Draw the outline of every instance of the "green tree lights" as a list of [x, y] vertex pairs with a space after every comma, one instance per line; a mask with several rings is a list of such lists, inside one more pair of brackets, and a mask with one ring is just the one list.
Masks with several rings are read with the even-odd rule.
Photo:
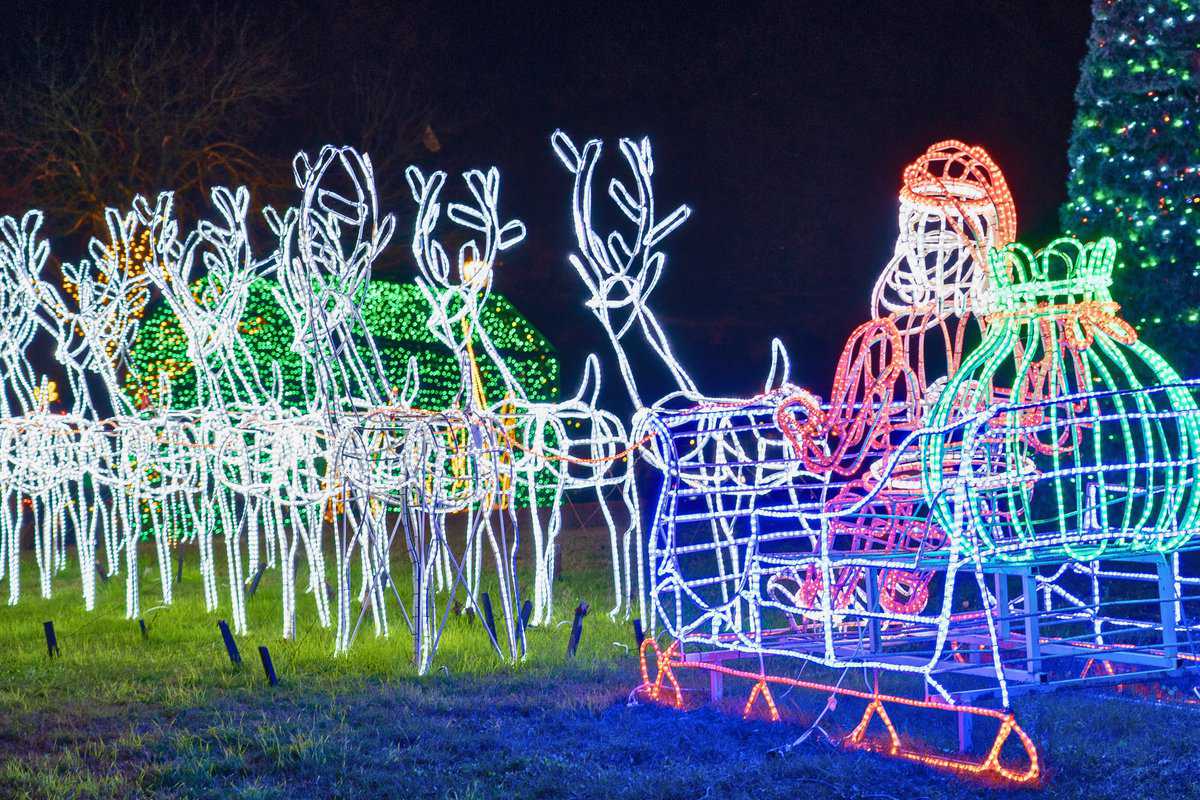
[[[415, 403], [420, 408], [439, 410], [450, 407], [459, 389], [458, 368], [448, 351], [434, 340], [426, 325], [431, 310], [415, 285], [376, 280], [370, 283], [362, 306], [364, 321], [380, 347], [386, 374], [395, 387], [402, 385], [409, 355], [415, 355], [420, 369], [420, 390]], [[165, 372], [170, 379], [171, 407], [180, 409], [193, 407], [197, 402], [195, 371], [186, 354], [186, 337], [178, 321], [165, 304], [159, 304], [148, 313], [130, 353], [131, 368], [125, 382], [125, 391], [141, 408], [158, 402], [158, 375]], [[558, 398], [559, 364], [550, 343], [504, 298], [493, 292], [481, 314], [481, 323], [515, 377], [534, 401]], [[238, 325], [264, 383], [270, 383], [271, 363], [278, 363], [283, 380], [282, 399], [285, 407], [304, 407], [307, 394], [316, 389], [304, 386], [300, 359], [290, 348], [293, 332], [290, 321], [272, 296], [274, 282], [263, 278], [251, 286], [245, 314]], [[488, 402], [500, 402], [506, 392], [496, 367], [481, 358], [479, 364]]]
[[1200, 369], [1200, 100], [1200, 4], [1196, 0], [1095, 0], [1093, 25], [1076, 95], [1077, 111], [1069, 153], [1068, 201], [1060, 212], [1063, 229], [1088, 241], [1111, 235], [1121, 244], [1114, 293], [1123, 303], [1123, 314], [1152, 346], [1161, 349], [1186, 376]]

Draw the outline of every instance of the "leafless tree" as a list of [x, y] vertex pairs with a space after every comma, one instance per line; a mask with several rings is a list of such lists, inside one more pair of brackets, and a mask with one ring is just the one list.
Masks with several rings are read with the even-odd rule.
[[7, 79], [0, 79], [0, 175], [8, 214], [30, 207], [44, 208], [59, 233], [102, 234], [105, 205], [126, 206], [137, 192], [150, 195], [164, 187], [177, 190], [177, 205], [185, 215], [205, 204], [211, 184], [247, 185], [260, 193], [292, 182], [286, 159], [273, 159], [255, 144], [281, 108], [295, 95], [299, 84], [290, 65], [286, 30], [266, 28], [247, 15], [210, 9], [173, 19], [162, 13], [117, 14], [99, 19], [80, 39], [31, 23], [21, 36], [15, 30], [6, 56]]

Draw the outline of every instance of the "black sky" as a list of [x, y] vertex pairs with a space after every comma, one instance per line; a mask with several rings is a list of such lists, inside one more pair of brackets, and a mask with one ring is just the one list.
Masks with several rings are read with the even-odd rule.
[[[653, 300], [680, 354], [704, 391], [750, 393], [765, 378], [772, 335], [786, 341], [799, 380], [825, 393], [842, 341], [866, 315], [870, 286], [895, 244], [898, 177], [903, 167], [934, 141], [952, 137], [987, 147], [1006, 174], [1016, 197], [1021, 238], [1037, 246], [1053, 236], [1064, 194], [1073, 97], [1091, 15], [1087, 0], [989, 0], [950, 2], [601, 3], [483, 4], [441, 2], [425, 6], [415, 36], [382, 1], [317, 2], [310, 4], [253, 7], [290, 31], [301, 65], [321, 65], [304, 79], [337, 90], [342, 52], [347, 61], [414, 57], [430, 75], [444, 127], [441, 152], [424, 156], [422, 166], [452, 170], [497, 165], [502, 171], [501, 210], [526, 222], [531, 236], [501, 266], [495, 282], [561, 351], [565, 386], [576, 383], [587, 351], [609, 355], [598, 325], [583, 307], [583, 289], [565, 260], [571, 246], [569, 209], [570, 177], [550, 153], [549, 135], [560, 126], [578, 140], [602, 136], [607, 152], [601, 171], [619, 169], [616, 137], [650, 135], [655, 149], [657, 202], [664, 212], [685, 201], [695, 209], [692, 218], [669, 240], [667, 272]], [[309, 149], [330, 140], [320, 117], [299, 106], [286, 124], [299, 126]], [[412, 201], [395, 191], [382, 199], [407, 222]], [[399, 260], [388, 275], [407, 280], [414, 271]], [[403, 232], [392, 246], [403, 254]]]
[[1021, 237], [1038, 245], [1054, 235], [1065, 190], [1067, 144], [1074, 110], [1073, 95], [1091, 16], [1085, 1], [1033, 2], [642, 4], [595, 3], [572, 11], [556, 5], [528, 11], [458, 7], [448, 16], [455, 31], [444, 69], [475, 77], [489, 114], [426, 163], [498, 164], [503, 174], [502, 206], [528, 223], [531, 239], [510, 257], [496, 283], [561, 348], [566, 383], [576, 380], [586, 350], [607, 351], [596, 325], [582, 307], [583, 291], [564, 259], [571, 244], [568, 211], [569, 176], [549, 152], [548, 135], [559, 126], [576, 138], [603, 137], [608, 167], [617, 169], [616, 137], [649, 135], [654, 143], [658, 204], [664, 212], [684, 201], [694, 208], [693, 217], [669, 240], [667, 272], [654, 299], [683, 360], [706, 391], [749, 392], [765, 378], [770, 337], [783, 337], [801, 377], [824, 392], [843, 340], [865, 317], [870, 286], [894, 246], [900, 170], [934, 141], [952, 137], [987, 147], [1004, 170], [1016, 196]]

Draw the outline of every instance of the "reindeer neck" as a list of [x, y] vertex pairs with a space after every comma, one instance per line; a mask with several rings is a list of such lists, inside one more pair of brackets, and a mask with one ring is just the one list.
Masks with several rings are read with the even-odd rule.
[[623, 340], [636, 329], [642, 332], [640, 339], [649, 349], [653, 355], [666, 369], [674, 388], [667, 393], [698, 394], [697, 387], [684, 368], [675, 357], [663, 331], [653, 312], [644, 306], [638, 312], [640, 325], [631, 325], [620, 338], [607, 319], [600, 319], [609, 336], [610, 343], [617, 357], [621, 376], [634, 409], [645, 408], [645, 399], [639, 390], [634, 372]]

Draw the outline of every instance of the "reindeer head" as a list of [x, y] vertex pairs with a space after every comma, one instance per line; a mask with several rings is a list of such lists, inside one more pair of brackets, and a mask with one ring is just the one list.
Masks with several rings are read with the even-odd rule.
[[648, 298], [661, 276], [666, 256], [655, 247], [690, 216], [691, 208], [682, 204], [661, 220], [656, 219], [652, 183], [654, 167], [649, 140], [620, 139], [619, 147], [633, 174], [633, 192], [619, 179], [610, 180], [608, 195], [634, 227], [630, 238], [615, 230], [603, 237], [593, 229], [592, 206], [592, 184], [595, 167], [601, 152], [601, 141], [592, 139], [580, 151], [563, 131], [555, 131], [551, 140], [555, 154], [575, 177], [572, 206], [577, 252], [570, 255], [569, 260], [591, 294], [586, 303], [603, 326], [618, 356], [622, 376], [635, 407], [643, 405], [621, 341], [637, 322], [648, 344], [669, 370], [677, 388], [688, 393], [695, 393], [695, 385], [673, 354], [662, 329], [648, 305]]
[[269, 223], [281, 241], [276, 260], [283, 304], [296, 327], [298, 350], [314, 343], [311, 339], [356, 318], [356, 302], [369, 281], [373, 263], [390, 239], [396, 222], [390, 213], [380, 218], [370, 157], [351, 148], [326, 145], [313, 163], [303, 151], [293, 161], [296, 185], [304, 191], [301, 208], [287, 211], [282, 219], [272, 209], [266, 212]]
[[38, 236], [44, 218], [40, 211], [28, 211], [19, 222], [11, 216], [0, 217], [0, 316], [5, 322], [4, 353], [24, 357], [25, 350], [32, 341], [36, 328], [36, 314], [37, 300], [29, 290], [32, 280], [40, 276], [49, 254], [49, 243]]
[[[221, 222], [202, 220], [181, 244], [176, 236], [176, 224], [169, 216], [169, 205], [161, 195], [154, 210], [139, 196], [134, 204], [143, 223], [159, 230], [155, 257], [148, 262], [148, 274], [180, 319], [191, 342], [195, 358], [226, 350], [238, 334], [237, 327], [245, 310], [250, 285], [260, 277], [266, 262], [255, 262], [250, 251], [246, 228], [249, 194], [245, 186], [233, 191], [218, 186], [211, 191], [211, 199]], [[193, 285], [199, 276], [196, 267], [202, 266], [204, 279], [198, 291]]]
[[654, 250], [655, 246], [689, 217], [692, 209], [682, 204], [662, 220], [656, 220], [652, 184], [654, 167], [649, 140], [621, 139], [619, 146], [633, 174], [634, 192], [630, 192], [623, 182], [614, 178], [609, 183], [608, 194], [622, 214], [635, 225], [631, 240], [615, 230], [603, 238], [593, 230], [591, 202], [593, 173], [603, 147], [599, 140], [589, 140], [581, 153], [564, 132], [556, 131], [552, 137], [552, 145], [559, 158], [575, 176], [573, 211], [578, 253], [570, 255], [570, 261], [593, 295], [586, 304], [605, 322], [613, 311], [624, 309], [629, 315], [614, 332], [618, 339], [623, 337], [639, 314], [646, 312], [646, 301], [661, 276], [666, 254]]
[[43, 220], [41, 212], [29, 211], [18, 224], [14, 217], [0, 217], [0, 316], [4, 321], [4, 335], [0, 340], [0, 377], [5, 388], [0, 391], [0, 412], [7, 416], [12, 410], [10, 399], [14, 400], [18, 413], [33, 408], [37, 399], [27, 350], [35, 335], [39, 322], [38, 312], [41, 305], [31, 286], [43, 268], [49, 253], [48, 243], [37, 236]]
[[442, 343], [457, 352], [473, 337], [479, 313], [490, 294], [497, 255], [521, 242], [526, 234], [525, 225], [517, 219], [501, 224], [498, 209], [499, 173], [493, 166], [486, 174], [475, 169], [464, 173], [464, 179], [475, 201], [473, 205], [449, 203], [446, 216], [454, 223], [473, 232], [459, 248], [453, 272], [444, 247], [433, 235], [440, 217], [440, 193], [445, 184], [446, 172], [436, 171], [426, 178], [416, 166], [409, 166], [406, 174], [413, 197], [418, 206], [411, 249], [419, 271], [417, 284], [433, 310], [428, 324], [431, 331]]
[[[105, 213], [109, 242], [93, 238], [89, 244], [90, 260], [62, 264], [65, 283], [74, 289], [78, 310], [70, 312], [65, 301], [50, 283], [37, 279], [31, 286], [56, 321], [61, 353], [64, 346], [83, 367], [95, 370], [100, 363], [114, 363], [125, 355], [137, 332], [140, 313], [149, 299], [147, 272], [133, 272], [131, 261], [144, 232], [154, 235], [144, 227], [135, 210], [122, 214], [110, 207]], [[77, 352], [70, 346], [75, 337], [82, 337], [83, 349]]]

